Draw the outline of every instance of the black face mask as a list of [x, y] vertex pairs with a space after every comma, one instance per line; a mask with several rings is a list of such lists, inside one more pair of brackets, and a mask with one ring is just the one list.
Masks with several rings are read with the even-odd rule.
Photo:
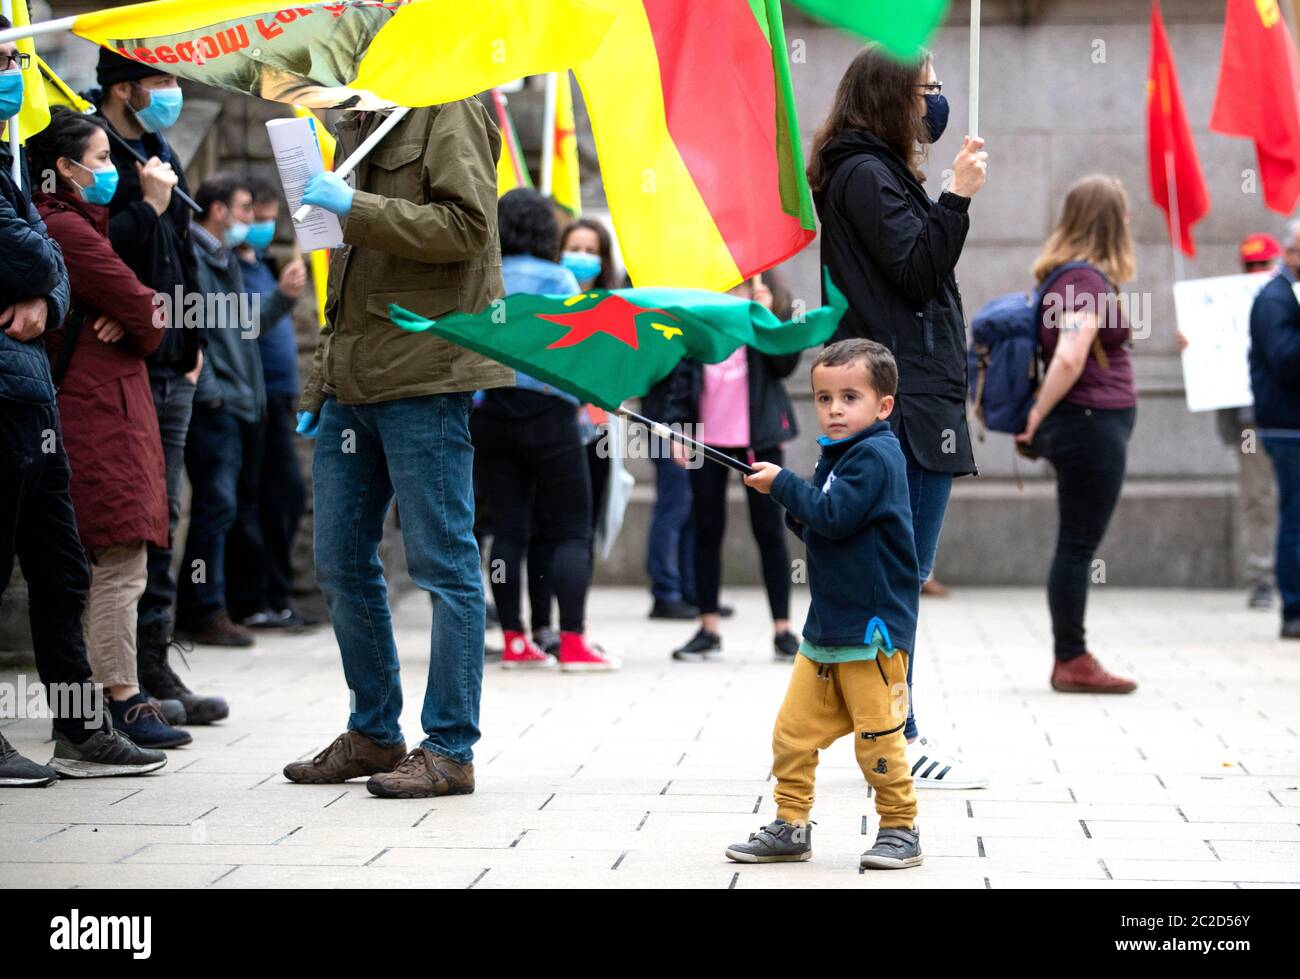
[[924, 96], [927, 108], [924, 120], [930, 142], [935, 143], [941, 138], [947, 127], [949, 116], [949, 105], [946, 97], [940, 94], [928, 94]]

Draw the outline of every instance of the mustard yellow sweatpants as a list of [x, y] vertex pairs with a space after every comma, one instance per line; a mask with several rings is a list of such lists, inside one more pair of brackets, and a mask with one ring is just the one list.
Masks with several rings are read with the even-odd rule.
[[806, 822], [812, 809], [818, 752], [844, 736], [852, 733], [857, 761], [873, 790], [881, 828], [911, 828], [916, 821], [917, 803], [905, 749], [903, 730], [908, 711], [906, 677], [907, 653], [899, 649], [893, 656], [880, 655], [876, 661], [854, 661], [831, 665], [820, 664], [802, 655], [796, 656], [790, 683], [773, 732], [773, 774], [777, 781], [775, 796], [778, 816], [789, 822]]

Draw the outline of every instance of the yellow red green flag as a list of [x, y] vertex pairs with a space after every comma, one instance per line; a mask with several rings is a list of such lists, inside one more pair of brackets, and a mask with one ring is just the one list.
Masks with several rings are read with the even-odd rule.
[[552, 169], [552, 196], [557, 204], [576, 217], [581, 215], [581, 190], [577, 138], [572, 86], [568, 71], [560, 72], [557, 81], [554, 143]]
[[[16, 42], [19, 53], [29, 55], [31, 60], [29, 67], [23, 72], [24, 88], [23, 103], [16, 117], [20, 141], [25, 142], [27, 138], [41, 131], [50, 124], [50, 111], [45, 89], [38, 67], [38, 58], [32, 38], [26, 38]], [[31, 24], [26, 0], [13, 0], [13, 25], [17, 28]], [[7, 125], [4, 132], [7, 139], [8, 134]]]
[[483, 4], [458, 0], [365, 0], [285, 6], [266, 0], [157, 0], [80, 15], [71, 30], [164, 71], [227, 89], [309, 107], [362, 108], [433, 105], [465, 98], [526, 75], [573, 69], [591, 120], [608, 203], [633, 283], [723, 290], [792, 256], [813, 240], [815, 226], [795, 111], [780, 0], [498, 0]]

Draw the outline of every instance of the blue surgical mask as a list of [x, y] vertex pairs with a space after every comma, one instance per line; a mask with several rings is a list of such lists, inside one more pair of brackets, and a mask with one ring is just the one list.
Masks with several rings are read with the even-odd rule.
[[565, 251], [562, 257], [562, 265], [569, 270], [580, 283], [592, 281], [599, 275], [602, 269], [602, 261], [599, 256], [584, 252], [574, 251]]
[[150, 90], [150, 103], [143, 109], [135, 110], [136, 116], [145, 130], [151, 133], [156, 133], [171, 126], [177, 121], [183, 106], [183, 92], [177, 87]]
[[273, 219], [253, 223], [248, 229], [245, 239], [245, 243], [254, 249], [260, 251], [269, 246], [275, 235], [276, 223]]
[[70, 161], [93, 175], [93, 182], [89, 187], [78, 186], [79, 193], [83, 199], [89, 203], [99, 205], [107, 205], [113, 197], [117, 188], [119, 180], [119, 175], [116, 167], [110, 164], [104, 168], [96, 170], [85, 166], [77, 161]]
[[924, 120], [930, 143], [936, 143], [941, 138], [947, 126], [949, 118], [949, 104], [947, 98], [940, 94], [927, 94], [925, 98], [927, 110]]
[[6, 120], [17, 114], [22, 105], [24, 94], [24, 78], [20, 69], [14, 69], [0, 72], [0, 120]]
[[250, 226], [243, 222], [236, 221], [228, 228], [223, 232], [223, 241], [227, 248], [234, 248], [243, 244], [246, 240], [250, 230]]

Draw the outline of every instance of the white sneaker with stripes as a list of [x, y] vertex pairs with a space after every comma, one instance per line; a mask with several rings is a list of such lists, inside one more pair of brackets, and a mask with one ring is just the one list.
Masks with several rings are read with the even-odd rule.
[[986, 789], [990, 783], [988, 777], [972, 769], [968, 763], [939, 749], [934, 740], [926, 737], [919, 737], [905, 747], [910, 765], [915, 787], [919, 789]]

